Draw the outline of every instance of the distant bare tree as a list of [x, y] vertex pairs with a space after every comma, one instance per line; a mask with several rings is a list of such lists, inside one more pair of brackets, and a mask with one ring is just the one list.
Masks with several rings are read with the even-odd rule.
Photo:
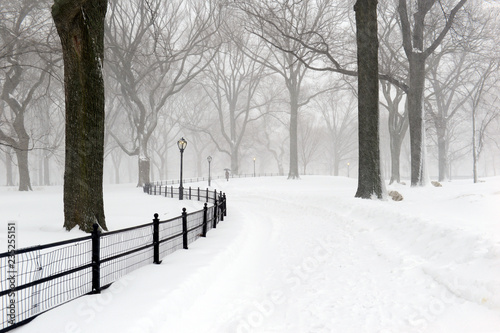
[[[289, 152], [290, 158], [288, 179], [294, 179], [299, 178], [298, 160], [298, 131], [299, 111], [300, 107], [308, 103], [318, 93], [304, 96], [303, 89], [304, 79], [308, 68], [304, 63], [311, 65], [318, 55], [307, 56], [311, 52], [302, 46], [303, 42], [291, 36], [299, 35], [307, 41], [314, 37], [310, 31], [315, 31], [318, 25], [323, 24], [322, 16], [323, 10], [328, 6], [329, 1], [269, 1], [262, 0], [250, 2], [242, 1], [234, 1], [237, 5], [247, 16], [250, 21], [247, 29], [264, 40], [269, 46], [267, 53], [256, 53], [251, 49], [247, 49], [247, 53], [283, 78], [288, 92], [290, 109], [289, 134], [290, 147]], [[296, 57], [307, 59], [303, 61], [297, 61]]]
[[0, 13], [0, 79], [3, 83], [0, 92], [0, 99], [6, 103], [2, 108], [3, 112], [0, 116], [0, 145], [6, 145], [13, 149], [16, 155], [19, 174], [19, 191], [25, 191], [32, 190], [28, 159], [29, 152], [34, 146], [27, 123], [28, 114], [33, 105], [33, 101], [40, 93], [40, 87], [47, 82], [46, 79], [53, 63], [45, 60], [43, 55], [48, 49], [45, 44], [50, 33], [50, 15], [42, 10], [43, 2], [31, 1], [14, 1], [3, 4]]
[[[408, 9], [407, 0], [400, 0], [398, 9], [401, 26], [403, 45], [409, 64], [408, 103], [409, 124], [410, 130], [411, 164], [411, 182], [412, 186], [424, 185], [425, 181], [424, 176], [424, 113], [423, 102], [425, 85], [426, 61], [436, 50], [441, 44], [453, 25], [458, 12], [468, 0], [458, 0], [450, 3], [445, 7], [441, 1], [433, 0], [419, 0]], [[440, 21], [434, 20], [433, 24], [426, 23], [426, 18], [433, 8], [444, 16]], [[429, 33], [427, 29], [431, 29], [434, 33]]]
[[498, 109], [499, 101], [497, 96], [491, 94], [493, 88], [500, 80], [498, 76], [498, 71], [500, 68], [500, 61], [496, 59], [477, 67], [475, 75], [476, 82], [472, 87], [468, 89], [469, 102], [472, 112], [472, 142], [473, 164], [473, 179], [474, 183], [478, 183], [478, 175], [477, 164], [483, 150], [487, 134], [487, 130], [494, 120], [500, 117], [500, 113]]
[[315, 119], [311, 115], [301, 114], [298, 129], [298, 145], [299, 159], [302, 165], [302, 172], [305, 176], [307, 173], [307, 166], [312, 162], [318, 157], [323, 140], [324, 133], [319, 126], [315, 123]]
[[381, 81], [382, 92], [386, 102], [381, 101], [381, 105], [389, 112], [388, 123], [390, 138], [391, 166], [391, 176], [389, 184], [395, 182], [400, 183], [400, 157], [402, 144], [408, 128], [408, 111], [406, 103], [401, 103], [405, 93], [399, 88], [385, 81]]
[[355, 98], [350, 90], [339, 87], [339, 89], [334, 91], [329, 92], [321, 96], [314, 101], [313, 107], [316, 107], [321, 113], [323, 121], [326, 126], [327, 147], [328, 153], [331, 157], [332, 170], [334, 176], [338, 176], [341, 163], [349, 160], [356, 151], [357, 145], [357, 104]]
[[[248, 56], [242, 51], [242, 47], [262, 50], [263, 42], [252, 36], [245, 35], [242, 30], [239, 35], [235, 32], [237, 28], [233, 25], [227, 25], [221, 33], [226, 40], [231, 37], [230, 41], [225, 42], [211, 64], [205, 72], [204, 80], [201, 84], [217, 113], [217, 121], [208, 129], [203, 130], [208, 134], [219, 151], [228, 155], [231, 160], [231, 171], [234, 175], [239, 173], [239, 158], [240, 150], [248, 124], [257, 120], [262, 116], [259, 112], [259, 107], [267, 102], [267, 98], [263, 98], [260, 86], [263, 79], [266, 75], [266, 67]], [[214, 133], [215, 128], [221, 137]]]
[[119, 88], [125, 111], [120, 115], [133, 129], [128, 133], [133, 137], [124, 137], [119, 130], [113, 128], [110, 132], [124, 152], [131, 156], [138, 156], [139, 175], [138, 187], [150, 181], [150, 156], [149, 141], [157, 126], [160, 115], [169, 111], [165, 109], [167, 99], [179, 92], [208, 65], [216, 50], [211, 39], [218, 26], [218, 8], [213, 1], [202, 2], [191, 0], [187, 1], [135, 0], [130, 2], [116, 1], [111, 2], [106, 39], [109, 46], [109, 58], [108, 67]]

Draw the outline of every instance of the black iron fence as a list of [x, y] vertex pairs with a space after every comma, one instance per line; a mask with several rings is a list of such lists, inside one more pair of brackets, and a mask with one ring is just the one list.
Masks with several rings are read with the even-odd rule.
[[[241, 178], [264, 177], [284, 176], [278, 173], [258, 173], [256, 174], [230, 174], [229, 177], [230, 179]], [[172, 180], [163, 180], [150, 183], [150, 185], [161, 186], [175, 185], [180, 183], [179, 179]], [[208, 177], [195, 177], [191, 178], [183, 178], [183, 184], [189, 183], [193, 183], [205, 181], [208, 181]], [[213, 176], [212, 175], [211, 180], [221, 179], [225, 179], [225, 176], [221, 175]]]
[[[160, 264], [162, 258], [179, 249], [188, 249], [189, 244], [201, 237], [206, 237], [208, 231], [216, 227], [226, 214], [226, 199], [224, 194], [214, 191], [195, 189], [188, 188], [185, 194], [186, 199], [205, 201], [203, 210], [188, 213], [184, 207], [181, 215], [167, 220], [159, 221], [158, 214], [154, 214], [154, 222], [111, 232], [101, 232], [95, 223], [92, 235], [66, 241], [20, 249], [0, 254], [0, 332], [5, 332], [28, 322], [37, 316], [55, 307], [87, 294], [98, 293], [129, 272], [151, 263]], [[143, 188], [146, 193], [168, 196], [166, 188], [149, 184]], [[170, 189], [171, 196], [178, 195], [178, 190]]]

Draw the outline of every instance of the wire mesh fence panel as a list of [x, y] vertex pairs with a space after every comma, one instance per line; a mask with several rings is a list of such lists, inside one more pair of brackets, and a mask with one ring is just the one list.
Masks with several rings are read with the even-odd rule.
[[153, 240], [153, 225], [151, 223], [146, 225], [115, 232], [105, 233], [101, 235], [100, 244], [100, 259], [103, 261], [108, 258], [136, 249], [140, 248], [146, 245], [152, 244]]
[[212, 229], [213, 225], [214, 214], [215, 208], [214, 206], [210, 206], [212, 207], [208, 207], [207, 212], [207, 232]]
[[178, 250], [183, 249], [183, 241], [182, 234], [178, 236], [173, 238], [166, 241], [160, 243], [160, 258], [163, 258], [168, 255]]
[[[96, 230], [91, 236], [18, 250], [14, 252], [0, 253], [0, 332], [10, 330], [13, 323], [23, 323], [43, 312], [91, 292], [96, 292], [134, 270], [153, 262], [158, 254], [153, 243], [153, 222], [141, 226], [100, 234]], [[180, 249], [185, 248], [212, 228], [218, 220], [218, 207], [212, 206], [206, 209], [206, 220], [204, 210], [186, 214], [187, 234], [183, 234], [183, 216], [159, 222], [158, 227], [159, 256], [162, 258]], [[214, 191], [185, 188], [183, 194], [184, 198], [214, 203], [222, 198]], [[175, 197], [179, 196], [179, 188], [160, 184], [147, 184], [144, 188], [144, 193]], [[187, 245], [183, 242], [187, 235]], [[10, 262], [16, 262], [11, 268]]]
[[201, 210], [187, 215], [188, 240], [188, 244], [190, 244], [202, 236], [203, 228], [203, 222], [204, 214], [203, 210]]
[[153, 224], [146, 224], [148, 225], [115, 232], [102, 234], [100, 241], [100, 249], [101, 271], [100, 276], [101, 286], [107, 285], [115, 281], [126, 274], [145, 265], [153, 262], [153, 250], [152, 246], [153, 240]]
[[183, 248], [183, 244], [182, 233], [183, 232], [182, 225], [182, 217], [178, 217], [167, 221], [160, 221], [159, 228], [160, 254], [160, 259], [171, 253]]
[[92, 267], [87, 268], [65, 275], [19, 291], [19, 297], [22, 297], [25, 301], [21, 309], [18, 309], [20, 317], [19, 319], [22, 320], [35, 316], [48, 310], [89, 293], [92, 291]]
[[[0, 258], [1, 268], [0, 283], [2, 296], [0, 301], [1, 305], [1, 323], [0, 328], [5, 328], [11, 324], [21, 322], [59, 305], [83, 295], [91, 291], [91, 239], [86, 241], [71, 243], [69, 245], [30, 250], [15, 255], [15, 271], [9, 265], [9, 257]], [[11, 290], [16, 286], [18, 290]]]
[[161, 241], [171, 237], [177, 235], [181, 234], [183, 230], [182, 227], [182, 217], [178, 217], [167, 221], [160, 221], [159, 228], [159, 240]]
[[125, 275], [137, 269], [149, 264], [153, 263], [153, 248], [151, 245], [150, 247], [106, 261], [101, 263], [100, 270], [100, 286], [106, 286], [116, 281]]

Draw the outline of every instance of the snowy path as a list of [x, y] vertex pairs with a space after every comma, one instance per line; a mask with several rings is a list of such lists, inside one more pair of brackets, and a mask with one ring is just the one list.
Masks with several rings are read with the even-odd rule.
[[[105, 332], [109, 331], [137, 333], [238, 332], [354, 332], [500, 332], [500, 234], [498, 209], [474, 214], [484, 222], [470, 229], [468, 211], [477, 208], [477, 197], [467, 187], [463, 195], [454, 189], [425, 189], [425, 195], [418, 189], [404, 189], [408, 200], [400, 202], [353, 199], [356, 183], [353, 179], [326, 177], [305, 177], [300, 181], [288, 181], [284, 178], [246, 179], [214, 182], [214, 186], [228, 194], [228, 217], [205, 238], [191, 245], [189, 251], [179, 251], [163, 259], [162, 265], [151, 265], [130, 274], [99, 295], [84, 297], [52, 311], [14, 332]], [[484, 200], [498, 201], [500, 195], [495, 188], [500, 182], [496, 180], [492, 190], [485, 187], [481, 204], [493, 209], [493, 204]], [[440, 201], [440, 209], [434, 209], [433, 201]]]
[[[484, 307], [461, 294], [471, 291], [469, 286], [460, 286], [461, 281], [445, 276], [440, 281], [436, 271], [429, 262], [432, 258], [447, 268], [453, 267], [454, 261], [439, 262], [440, 257], [454, 254], [437, 252], [430, 246], [419, 247], [408, 237], [413, 225], [417, 228], [426, 224], [418, 219], [411, 222], [392, 211], [394, 203], [388, 201], [381, 207], [380, 203], [353, 199], [352, 194], [313, 184], [305, 193], [303, 186], [296, 187], [293, 182], [277, 186], [273, 194], [272, 184], [280, 181], [273, 180], [255, 187], [248, 179], [226, 184], [232, 212], [229, 222], [240, 221], [244, 226], [242, 242], [234, 245], [234, 261], [227, 263], [230, 274], [221, 273], [209, 293], [196, 301], [198, 308], [193, 312], [197, 313], [203, 308], [209, 308], [202, 329], [199, 322], [189, 320], [190, 312], [173, 327], [188, 332], [264, 332], [442, 332], [476, 332], [500, 325], [500, 313]], [[422, 233], [423, 238], [434, 237], [435, 229], [430, 227]]]

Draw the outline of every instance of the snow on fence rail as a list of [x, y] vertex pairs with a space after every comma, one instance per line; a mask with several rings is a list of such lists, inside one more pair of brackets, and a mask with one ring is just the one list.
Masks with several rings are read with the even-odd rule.
[[[204, 209], [187, 214], [185, 207], [180, 216], [162, 221], [158, 220], [158, 214], [154, 214], [153, 222], [129, 228], [108, 232], [101, 232], [96, 224], [91, 235], [75, 239], [0, 253], [0, 332], [6, 332], [30, 321], [39, 315], [53, 308], [87, 294], [98, 293], [123, 276], [136, 269], [152, 263], [160, 264], [163, 257], [180, 249], [188, 249], [189, 245], [200, 237], [205, 237], [209, 230], [217, 227], [218, 221], [223, 221], [226, 214], [226, 201], [225, 194], [214, 191], [196, 189], [196, 197], [189, 188], [185, 194], [187, 198], [200, 201], [205, 200]], [[161, 186], [149, 184], [143, 187], [145, 193], [169, 196], [179, 195], [177, 190], [161, 191]]]

